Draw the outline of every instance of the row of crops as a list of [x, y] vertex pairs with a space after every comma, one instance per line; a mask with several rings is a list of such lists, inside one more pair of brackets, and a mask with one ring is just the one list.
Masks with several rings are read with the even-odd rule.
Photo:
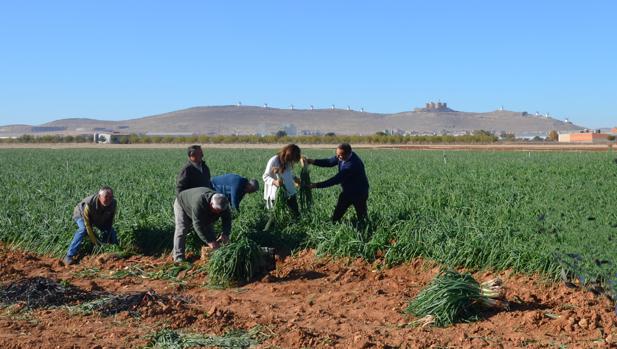
[[[354, 224], [355, 214], [351, 208], [341, 225], [328, 222], [340, 188], [313, 190], [314, 206], [296, 221], [278, 220], [273, 228], [262, 231], [268, 219], [261, 193], [249, 195], [242, 202], [242, 211], [234, 216], [232, 238], [249, 237], [262, 246], [296, 248], [312, 247], [322, 254], [358, 257], [371, 261], [382, 255], [387, 265], [397, 265], [418, 256], [435, 260], [445, 265], [470, 268], [513, 269], [518, 272], [541, 273], [554, 279], [564, 275], [588, 282], [598, 280], [610, 282], [617, 271], [615, 253], [617, 245], [617, 166], [612, 153], [565, 152], [561, 153], [358, 150], [365, 163], [371, 186], [369, 202], [369, 223], [359, 230]], [[23, 249], [56, 256], [64, 254], [76, 227], [71, 219], [72, 208], [80, 199], [93, 193], [102, 185], [112, 186], [120, 206], [115, 225], [121, 240], [120, 250], [159, 256], [171, 250], [173, 231], [173, 209], [175, 176], [185, 160], [185, 152], [176, 149], [146, 150], [111, 150], [79, 149], [65, 150], [1, 149], [0, 157], [0, 241]], [[208, 150], [204, 156], [213, 175], [231, 172], [259, 179], [272, 150]], [[330, 177], [337, 170], [312, 167], [311, 175], [313, 183]], [[334, 151], [310, 149], [304, 154], [312, 158], [330, 156]], [[198, 251], [198, 241], [194, 236], [188, 247]]]

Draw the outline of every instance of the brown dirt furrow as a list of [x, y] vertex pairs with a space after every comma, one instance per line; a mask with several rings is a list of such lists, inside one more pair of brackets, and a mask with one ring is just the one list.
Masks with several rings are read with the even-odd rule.
[[0, 247], [0, 266], [2, 289], [12, 283], [36, 277], [69, 283], [86, 293], [124, 295], [149, 292], [131, 308], [108, 316], [99, 313], [79, 314], [68, 312], [70, 304], [51, 308], [25, 309], [22, 303], [0, 307], [0, 348], [116, 348], [139, 347], [147, 344], [149, 335], [165, 327], [185, 332], [220, 335], [234, 328], [248, 330], [258, 325], [265, 339], [258, 347], [408, 348], [433, 347], [488, 348], [599, 347], [617, 347], [617, 320], [611, 300], [587, 292], [548, 282], [539, 277], [502, 272], [497, 274], [482, 272], [473, 275], [480, 281], [499, 275], [504, 280], [512, 307], [510, 311], [487, 314], [480, 321], [443, 328], [421, 328], [410, 325], [414, 318], [403, 312], [410, 298], [416, 295], [440, 270], [434, 264], [420, 260], [390, 269], [381, 270], [361, 260], [338, 260], [316, 257], [313, 251], [308, 250], [278, 262], [276, 269], [259, 281], [237, 288], [218, 290], [204, 287], [206, 275], [186, 273], [184, 284], [167, 280], [152, 280], [138, 276], [110, 279], [109, 274], [128, 267], [154, 268], [169, 262], [161, 258], [135, 256], [123, 260], [104, 255], [87, 257], [77, 265], [66, 267], [53, 259]]

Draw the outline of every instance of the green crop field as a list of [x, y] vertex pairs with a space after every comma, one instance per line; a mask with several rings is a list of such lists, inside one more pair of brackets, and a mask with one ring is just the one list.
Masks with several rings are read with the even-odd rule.
[[[328, 222], [340, 187], [313, 191], [314, 204], [312, 212], [305, 212], [297, 223], [280, 220], [267, 232], [262, 231], [268, 219], [260, 192], [247, 196], [243, 202], [241, 212], [234, 217], [232, 238], [247, 234], [260, 245], [296, 249], [309, 247], [327, 255], [361, 257], [371, 261], [382, 255], [387, 265], [396, 265], [420, 256], [451, 266], [495, 270], [512, 269], [518, 272], [539, 273], [555, 280], [562, 273], [585, 282], [599, 280], [609, 285], [617, 271], [617, 167], [612, 153], [565, 152], [561, 153], [358, 150], [365, 163], [371, 186], [369, 202], [369, 224], [361, 231], [353, 227], [355, 215], [352, 207], [341, 225]], [[128, 252], [159, 255], [170, 251], [174, 226], [172, 206], [176, 174], [187, 158], [183, 150], [92, 150], [80, 149], [64, 150], [2, 149], [0, 155], [0, 240], [18, 248], [61, 257], [65, 252], [76, 228], [71, 218], [72, 210], [78, 201], [105, 185], [113, 186], [119, 206], [115, 224], [121, 240], [120, 250]], [[206, 150], [205, 157], [213, 175], [233, 172], [248, 177], [260, 179], [265, 165], [273, 150]], [[314, 183], [335, 174], [336, 170], [313, 167], [311, 174]], [[330, 156], [334, 150], [311, 150], [304, 153], [311, 158]], [[188, 247], [195, 249], [199, 246], [194, 236]], [[88, 251], [88, 241], [81, 251]]]

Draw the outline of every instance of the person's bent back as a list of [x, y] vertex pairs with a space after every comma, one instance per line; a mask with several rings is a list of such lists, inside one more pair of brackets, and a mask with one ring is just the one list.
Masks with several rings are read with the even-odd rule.
[[211, 182], [214, 190], [219, 193], [225, 195], [228, 199], [232, 207], [236, 210], [240, 211], [240, 203], [246, 194], [256, 192], [259, 188], [258, 180], [252, 179], [250, 180], [239, 175], [230, 173], [218, 176], [212, 177]]
[[217, 193], [213, 189], [202, 187], [198, 187], [185, 190], [179, 193], [174, 203], [175, 228], [174, 235], [174, 244], [172, 255], [174, 261], [183, 261], [185, 257], [185, 244], [186, 236], [191, 225], [201, 240], [213, 249], [219, 248], [219, 245], [214, 228], [214, 224], [220, 217], [222, 221], [222, 232], [219, 240], [224, 243], [229, 241], [231, 230], [231, 217], [229, 201], [223, 194]]

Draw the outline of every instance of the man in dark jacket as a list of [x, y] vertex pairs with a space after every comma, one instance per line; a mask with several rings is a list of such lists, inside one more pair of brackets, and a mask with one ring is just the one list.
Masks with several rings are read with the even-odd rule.
[[340, 221], [348, 208], [353, 204], [359, 221], [365, 221], [367, 214], [367, 203], [369, 191], [369, 185], [363, 162], [358, 155], [353, 152], [349, 144], [343, 143], [338, 146], [334, 157], [326, 159], [305, 159], [310, 164], [322, 167], [333, 167], [338, 165], [338, 174], [325, 181], [311, 184], [310, 188], [325, 188], [340, 184], [342, 188], [338, 201], [332, 216], [332, 221], [336, 222]]
[[[78, 226], [63, 262], [67, 265], [75, 264], [74, 258], [78, 251], [82, 240], [86, 234], [94, 245], [105, 243], [118, 244], [116, 231], [113, 229], [112, 225], [116, 210], [117, 203], [113, 196], [113, 192], [110, 187], [104, 186], [99, 190], [97, 194], [89, 196], [83, 199], [74, 209], [72, 218]], [[101, 239], [97, 237], [94, 231], [94, 226], [103, 232]]]
[[179, 193], [174, 203], [175, 226], [174, 239], [174, 245], [172, 253], [173, 260], [177, 262], [184, 261], [185, 255], [185, 242], [186, 236], [191, 225], [201, 240], [205, 242], [210, 248], [214, 250], [220, 247], [214, 229], [214, 224], [220, 217], [222, 220], [222, 233], [220, 239], [223, 243], [228, 242], [231, 231], [231, 216], [229, 202], [223, 194], [217, 193], [212, 189], [204, 187], [198, 187], [185, 190]]
[[199, 187], [207, 187], [212, 188], [210, 176], [210, 170], [203, 160], [203, 151], [199, 145], [193, 145], [188, 147], [187, 154], [188, 152], [188, 162], [181, 170], [176, 179], [176, 195], [177, 195], [184, 190]]
[[212, 186], [215, 191], [226, 196], [230, 202], [232, 208], [239, 211], [240, 201], [244, 198], [244, 194], [256, 192], [259, 188], [258, 180], [253, 179], [249, 180], [236, 174], [223, 174], [225, 175], [216, 176], [211, 179]]

